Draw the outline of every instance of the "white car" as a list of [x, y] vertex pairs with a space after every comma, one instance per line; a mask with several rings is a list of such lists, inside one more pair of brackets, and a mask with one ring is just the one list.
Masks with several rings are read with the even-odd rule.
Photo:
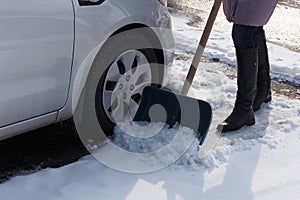
[[[95, 108], [100, 125], [105, 130], [111, 130], [112, 126], [117, 115], [126, 116], [131, 109], [136, 110], [144, 86], [155, 83], [163, 83], [167, 70], [173, 59], [173, 37], [171, 33], [171, 23], [165, 0], [18, 0], [0, 2], [0, 140], [44, 126], [69, 119], [73, 117], [75, 108], [86, 86], [94, 88], [93, 93], [88, 95], [95, 99]], [[161, 63], [161, 68], [145, 70], [139, 66], [148, 66], [152, 63]], [[122, 103], [129, 107], [128, 111], [122, 108]], [[144, 44], [149, 47], [143, 48]]]

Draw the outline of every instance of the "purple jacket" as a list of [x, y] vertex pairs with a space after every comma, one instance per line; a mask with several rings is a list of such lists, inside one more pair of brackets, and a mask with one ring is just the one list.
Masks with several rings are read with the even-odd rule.
[[262, 26], [266, 24], [270, 18], [275, 8], [278, 1], [279, 0], [223, 0], [223, 7], [224, 13], [228, 21], [238, 24], [242, 25], [257, 26]]

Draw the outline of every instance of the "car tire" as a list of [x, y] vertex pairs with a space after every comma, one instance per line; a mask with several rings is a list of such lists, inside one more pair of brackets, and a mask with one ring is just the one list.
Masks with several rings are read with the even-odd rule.
[[[113, 135], [113, 131], [116, 123], [120, 121], [120, 117], [116, 120], [116, 116], [112, 116], [113, 110], [120, 107], [122, 97], [127, 101], [131, 100], [135, 110], [140, 100], [142, 89], [148, 85], [155, 85], [159, 87], [162, 83], [163, 79], [164, 67], [160, 64], [161, 60], [157, 52], [163, 52], [161, 51], [160, 43], [155, 34], [155, 33], [148, 28], [141, 28], [125, 31], [114, 35], [107, 40], [95, 58], [88, 76], [85, 87], [83, 109], [87, 115], [80, 117], [81, 120], [85, 121], [85, 124], [93, 124], [91, 127], [95, 126], [95, 123], [98, 123], [105, 134], [107, 136]], [[133, 55], [135, 55], [132, 67], [126, 59]], [[109, 107], [109, 103], [114, 104], [113, 96], [117, 100], [117, 106], [113, 107]], [[130, 93], [131, 86], [135, 86], [139, 87], [135, 91]], [[134, 77], [129, 84], [126, 82], [128, 77]], [[123, 82], [128, 85], [122, 89], [121, 86]], [[132, 117], [135, 113], [124, 113], [125, 116], [127, 114]], [[144, 73], [140, 75], [134, 76], [135, 72]], [[138, 84], [135, 85], [134, 81], [138, 79]], [[145, 80], [140, 81], [140, 77], [144, 78], [145, 75]], [[128, 99], [124, 96], [128, 91]], [[119, 77], [115, 78], [114, 76], [115, 72]], [[107, 97], [110, 91], [111, 99]], [[128, 104], [128, 111], [130, 111], [130, 104]], [[150, 71], [145, 70], [148, 66]], [[139, 95], [135, 94], [138, 90]], [[114, 79], [113, 81], [109, 79]]]

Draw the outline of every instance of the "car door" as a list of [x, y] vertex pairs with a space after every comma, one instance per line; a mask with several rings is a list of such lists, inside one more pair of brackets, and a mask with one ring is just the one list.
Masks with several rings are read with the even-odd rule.
[[11, 1], [0, 1], [0, 127], [18, 122], [48, 113], [59, 109], [65, 104], [68, 92], [71, 69], [73, 50], [74, 27], [73, 23], [74, 19], [72, 0], [11, 0]]

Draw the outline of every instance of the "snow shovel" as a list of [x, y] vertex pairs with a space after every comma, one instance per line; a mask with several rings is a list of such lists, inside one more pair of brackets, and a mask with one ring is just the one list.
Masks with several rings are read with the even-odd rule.
[[[150, 86], [144, 88], [142, 95], [142, 99], [136, 114], [135, 115], [133, 121], [161, 122], [163, 120], [172, 127], [177, 121], [180, 125], [192, 128], [196, 132], [196, 136], [199, 141], [199, 145], [202, 145], [206, 137], [212, 118], [212, 110], [210, 104], [202, 100], [192, 98], [185, 96], [187, 95], [193, 80], [205, 47], [210, 34], [218, 12], [221, 4], [222, 0], [215, 0], [205, 27], [191, 65], [187, 75], [180, 96], [169, 91]], [[161, 116], [166, 114], [166, 118]]]

